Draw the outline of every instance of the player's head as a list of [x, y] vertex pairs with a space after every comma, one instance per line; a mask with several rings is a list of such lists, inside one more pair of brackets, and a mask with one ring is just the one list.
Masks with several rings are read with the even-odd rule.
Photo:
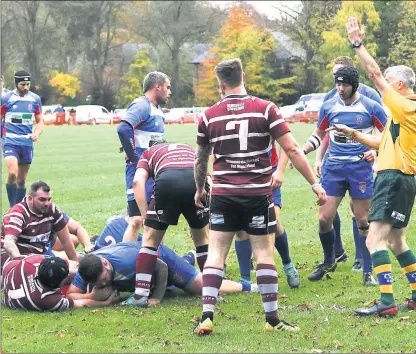
[[154, 99], [158, 105], [163, 105], [167, 103], [168, 99], [171, 94], [171, 88], [170, 77], [162, 72], [155, 71], [147, 74], [143, 81], [143, 94], [150, 94], [152, 99]]
[[356, 92], [358, 88], [359, 84], [359, 74], [357, 70], [353, 67], [349, 66], [346, 66], [341, 68], [335, 73], [334, 78], [336, 86], [337, 91], [339, 95], [342, 100], [347, 100], [351, 98]]
[[352, 67], [356, 67], [352, 58], [348, 56], [340, 56], [334, 59], [334, 65], [332, 70], [332, 74], [335, 75], [336, 72], [340, 69], [347, 66]]
[[64, 260], [58, 257], [47, 257], [40, 263], [38, 271], [37, 278], [41, 284], [45, 286], [53, 289], [58, 288], [63, 281], [69, 274], [69, 268], [68, 263]]
[[223, 98], [227, 89], [233, 89], [238, 87], [242, 85], [244, 80], [244, 76], [242, 64], [241, 60], [237, 58], [225, 60], [221, 62], [216, 66], [214, 70], [218, 81], [218, 91]]
[[48, 184], [42, 181], [37, 181], [32, 184], [29, 191], [27, 200], [30, 208], [37, 214], [42, 214], [46, 212], [50, 205], [52, 197], [51, 196], [51, 190]]
[[104, 287], [110, 285], [112, 281], [113, 277], [113, 268], [111, 264], [108, 260], [103, 257], [92, 254], [87, 254], [80, 262], [78, 271], [81, 276], [85, 282], [89, 284], [93, 284], [97, 287]]
[[23, 71], [17, 71], [14, 75], [14, 77], [16, 88], [19, 94], [23, 95], [27, 94], [30, 88], [31, 81], [31, 77], [29, 73], [27, 71], [21, 70]]
[[408, 95], [406, 94], [412, 93], [415, 85], [415, 73], [413, 69], [407, 66], [403, 65], [394, 66], [390, 67], [385, 70], [384, 75], [389, 85], [393, 87], [397, 92], [403, 95]]
[[98, 234], [94, 235], [90, 238], [91, 245], [92, 244], [94, 244], [96, 242], [100, 235]]

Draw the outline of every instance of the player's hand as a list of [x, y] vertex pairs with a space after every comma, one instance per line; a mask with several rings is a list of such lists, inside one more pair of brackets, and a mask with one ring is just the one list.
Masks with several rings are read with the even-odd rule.
[[271, 185], [273, 189], [279, 188], [282, 186], [284, 177], [282, 172], [277, 169], [272, 175], [272, 183]]
[[322, 161], [315, 161], [314, 171], [316, 176], [319, 178], [321, 177], [322, 169]]
[[38, 141], [39, 137], [38, 134], [34, 133], [32, 133], [31, 135], [30, 133], [29, 139], [30, 139], [34, 142]]
[[199, 208], [204, 208], [203, 200], [207, 197], [205, 197], [206, 192], [205, 189], [199, 190], [197, 188], [197, 190], [194, 197], [195, 205]]
[[342, 133], [347, 136], [351, 136], [356, 130], [347, 126], [343, 124], [334, 124], [334, 126], [332, 126], [326, 129], [325, 131], [327, 132], [332, 131], [336, 131], [340, 133]]
[[92, 252], [93, 248], [93, 246], [90, 242], [89, 244], [85, 245], [84, 250], [85, 253], [89, 253]]
[[109, 286], [101, 287], [100, 288], [94, 287], [91, 293], [91, 298], [96, 301], [104, 301], [108, 299], [113, 293], [113, 288], [110, 284]]
[[364, 153], [363, 159], [368, 162], [374, 162], [376, 158], [377, 154], [375, 150], [369, 150], [365, 152]]
[[321, 206], [325, 204], [327, 200], [327, 197], [326, 192], [322, 187], [320, 184], [316, 184], [314, 188], [313, 187], [313, 192], [318, 196], [317, 205]]
[[159, 305], [160, 304], [160, 300], [152, 298], [149, 298], [148, 301], [148, 307], [154, 307]]
[[356, 41], [363, 40], [364, 36], [364, 27], [360, 28], [359, 24], [355, 16], [350, 16], [346, 24], [347, 29], [348, 37], [351, 43], [353, 43]]

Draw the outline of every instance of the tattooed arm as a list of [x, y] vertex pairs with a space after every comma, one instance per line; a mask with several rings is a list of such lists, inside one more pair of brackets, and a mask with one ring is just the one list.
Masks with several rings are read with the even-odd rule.
[[197, 190], [195, 196], [195, 205], [203, 209], [202, 198], [205, 192], [205, 183], [207, 174], [209, 157], [212, 151], [212, 145], [197, 145], [196, 157], [195, 161], [194, 174], [195, 181]]

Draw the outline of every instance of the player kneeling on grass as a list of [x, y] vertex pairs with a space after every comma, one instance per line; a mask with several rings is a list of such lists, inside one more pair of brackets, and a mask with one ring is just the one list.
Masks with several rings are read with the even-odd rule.
[[[141, 242], [123, 242], [114, 245], [110, 245], [85, 256], [80, 262], [78, 271], [68, 291], [68, 297], [72, 299], [102, 299], [109, 295], [115, 289], [121, 292], [134, 292], [136, 277], [136, 260], [141, 248]], [[157, 265], [152, 275], [151, 293], [144, 307], [157, 305], [163, 297], [167, 285], [172, 285], [194, 295], [202, 295], [202, 274], [194, 267], [195, 259], [190, 252], [183, 257], [178, 256], [173, 250], [164, 245], [160, 245], [157, 251], [158, 255]], [[228, 280], [224, 280], [220, 292], [227, 293], [257, 291], [257, 284], [242, 284]], [[94, 287], [94, 291], [89, 294], [88, 290]]]
[[104, 306], [110, 304], [118, 299], [118, 293], [114, 292], [108, 295], [106, 301], [96, 301], [89, 299], [82, 299], [76, 300], [70, 299], [62, 294], [60, 287], [75, 271], [71, 269], [66, 261], [58, 257], [50, 257], [42, 255], [28, 255], [10, 259], [10, 258], [4, 263], [3, 268], [2, 287], [4, 291], [3, 301], [4, 305], [10, 309], [19, 309], [31, 311], [65, 311], [75, 307], [81, 307]]

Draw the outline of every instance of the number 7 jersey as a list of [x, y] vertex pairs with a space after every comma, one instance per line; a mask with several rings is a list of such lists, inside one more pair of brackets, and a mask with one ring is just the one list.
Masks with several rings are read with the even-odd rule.
[[272, 194], [271, 183], [272, 168], [269, 154], [273, 140], [291, 131], [274, 103], [251, 96], [245, 95], [228, 95], [204, 112], [203, 118], [199, 121], [197, 139], [198, 145], [212, 145], [214, 157], [212, 195], [239, 196], [268, 195]]

